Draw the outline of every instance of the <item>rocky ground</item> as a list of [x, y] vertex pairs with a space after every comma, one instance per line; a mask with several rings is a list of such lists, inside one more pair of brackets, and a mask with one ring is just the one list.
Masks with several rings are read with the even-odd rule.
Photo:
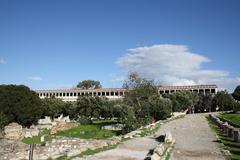
[[[204, 114], [195, 114], [193, 115], [188, 115], [183, 118], [172, 121], [162, 125], [158, 131], [156, 135], [162, 135], [169, 131], [171, 132], [173, 137], [176, 141], [176, 143], [172, 153], [171, 158], [173, 160], [223, 160], [225, 159], [221, 153], [219, 145], [216, 141], [216, 137], [209, 127], [206, 119]], [[143, 137], [135, 138], [125, 142], [117, 147], [115, 149], [99, 153], [90, 157], [85, 158], [91, 160], [140, 160], [144, 158], [150, 150], [155, 148], [158, 143], [152, 135], [147, 137]], [[74, 160], [80, 159], [79, 157]]]

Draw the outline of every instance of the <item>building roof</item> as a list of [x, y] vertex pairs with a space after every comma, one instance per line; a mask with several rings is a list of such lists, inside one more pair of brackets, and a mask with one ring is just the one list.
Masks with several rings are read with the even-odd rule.
[[[86, 89], [76, 88], [72, 88], [70, 89], [66, 89], [50, 90], [35, 90], [35, 92], [96, 92], [101, 91], [99, 92], [104, 91], [125, 91], [128, 89], [120, 88], [107, 88], [91, 89]], [[217, 88], [217, 85], [189, 85], [187, 86], [161, 86], [160, 85], [159, 90], [174, 90], [191, 89], [213, 89]]]
[[121, 88], [107, 88], [91, 89], [85, 89], [77, 88], [74, 88], [70, 89], [66, 89], [50, 90], [35, 90], [35, 92], [96, 92], [100, 91], [98, 92], [103, 91], [124, 91], [127, 89]]
[[163, 86], [159, 87], [159, 90], [173, 90], [188, 89], [204, 89], [202, 88], [207, 89], [213, 89], [217, 88], [217, 85], [190, 85], [186, 86]]

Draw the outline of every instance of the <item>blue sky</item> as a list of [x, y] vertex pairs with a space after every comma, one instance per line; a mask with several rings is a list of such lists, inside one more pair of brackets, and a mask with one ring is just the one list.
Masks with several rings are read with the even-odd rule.
[[145, 77], [154, 79], [164, 85], [178, 85], [208, 83], [215, 83], [221, 88], [233, 89], [240, 81], [240, 67], [239, 63], [240, 57], [240, 0], [203, 0], [199, 1], [187, 0], [113, 0], [104, 0], [100, 1], [86, 0], [0, 0], [0, 84], [24, 84], [33, 89], [54, 89], [74, 86], [80, 81], [86, 79], [93, 79], [101, 81], [104, 87], [121, 87], [122, 81], [129, 71], [136, 71]]

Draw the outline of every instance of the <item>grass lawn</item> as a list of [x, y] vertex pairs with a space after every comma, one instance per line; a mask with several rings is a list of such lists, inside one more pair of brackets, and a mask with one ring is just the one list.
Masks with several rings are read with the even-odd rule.
[[212, 129], [217, 134], [219, 141], [224, 144], [224, 149], [229, 150], [231, 153], [232, 154], [231, 157], [232, 160], [240, 160], [240, 143], [234, 142], [233, 139], [223, 134], [223, 133], [215, 123], [213, 122], [212, 122], [208, 117], [209, 125]]
[[49, 130], [44, 130], [39, 136], [35, 136], [31, 138], [25, 138], [21, 141], [24, 143], [29, 144], [42, 144], [41, 140], [41, 136], [44, 135], [45, 135], [45, 141], [48, 141], [52, 139], [56, 136], [75, 137], [85, 139], [103, 139], [108, 138], [113, 136], [117, 136], [121, 134], [121, 131], [119, 131], [105, 130], [100, 128], [103, 126], [112, 124], [117, 123], [117, 122], [113, 120], [97, 120], [99, 121], [94, 121], [93, 124], [87, 125], [79, 125], [78, 127], [70, 129], [70, 130], [59, 132], [58, 133], [54, 135], [50, 135], [49, 132]]
[[44, 136], [44, 141], [47, 142], [45, 141], [50, 141], [54, 136], [49, 135], [49, 130], [45, 130], [41, 133], [39, 134], [41, 135], [36, 136], [31, 137], [33, 138], [26, 138], [22, 139], [22, 142], [28, 144], [41, 144], [45, 142], [41, 142], [41, 136], [45, 135]]
[[79, 127], [70, 129], [71, 130], [66, 131], [62, 131], [57, 133], [56, 136], [74, 137], [76, 137], [86, 139], [101, 139], [108, 138], [114, 136], [120, 135], [121, 132], [119, 131], [114, 131], [101, 129], [101, 126], [94, 124], [90, 124], [92, 125], [80, 125]]
[[55, 135], [57, 136], [74, 137], [85, 139], [103, 139], [108, 138], [113, 136], [117, 136], [121, 134], [121, 131], [116, 131], [101, 129], [102, 126], [108, 125], [116, 123], [115, 121], [109, 120], [103, 120], [99, 121], [94, 121], [93, 124], [85, 125], [79, 125], [78, 127], [70, 129], [71, 130], [59, 132]]
[[224, 113], [219, 116], [235, 124], [240, 125], [240, 114], [228, 113]]

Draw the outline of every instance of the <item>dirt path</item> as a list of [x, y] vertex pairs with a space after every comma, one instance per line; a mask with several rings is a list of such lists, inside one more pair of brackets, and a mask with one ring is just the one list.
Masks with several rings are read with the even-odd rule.
[[[170, 131], [172, 133], [173, 137], [176, 141], [176, 142], [171, 158], [173, 160], [223, 160], [225, 159], [221, 154], [220, 150], [218, 146], [218, 143], [214, 142], [216, 138], [209, 127], [204, 114], [196, 114], [194, 115], [188, 115], [181, 119], [174, 120], [162, 125], [160, 129], [158, 130], [157, 135], [165, 134], [166, 131]], [[132, 139], [127, 141], [120, 145], [115, 149], [99, 153], [91, 157], [86, 158], [89, 160], [140, 160], [144, 159], [147, 154], [151, 149], [155, 148], [158, 143], [152, 136], [147, 137], [141, 137]]]
[[176, 141], [172, 156], [171, 155], [171, 160], [223, 160], [225, 159], [222, 155], [220, 151], [219, 144], [215, 141], [217, 140], [214, 134], [209, 127], [208, 123], [205, 117], [207, 115], [203, 114], [195, 114], [191, 115], [187, 115], [185, 118], [170, 122], [169, 124], [164, 127], [165, 129], [170, 130], [172, 134]]

